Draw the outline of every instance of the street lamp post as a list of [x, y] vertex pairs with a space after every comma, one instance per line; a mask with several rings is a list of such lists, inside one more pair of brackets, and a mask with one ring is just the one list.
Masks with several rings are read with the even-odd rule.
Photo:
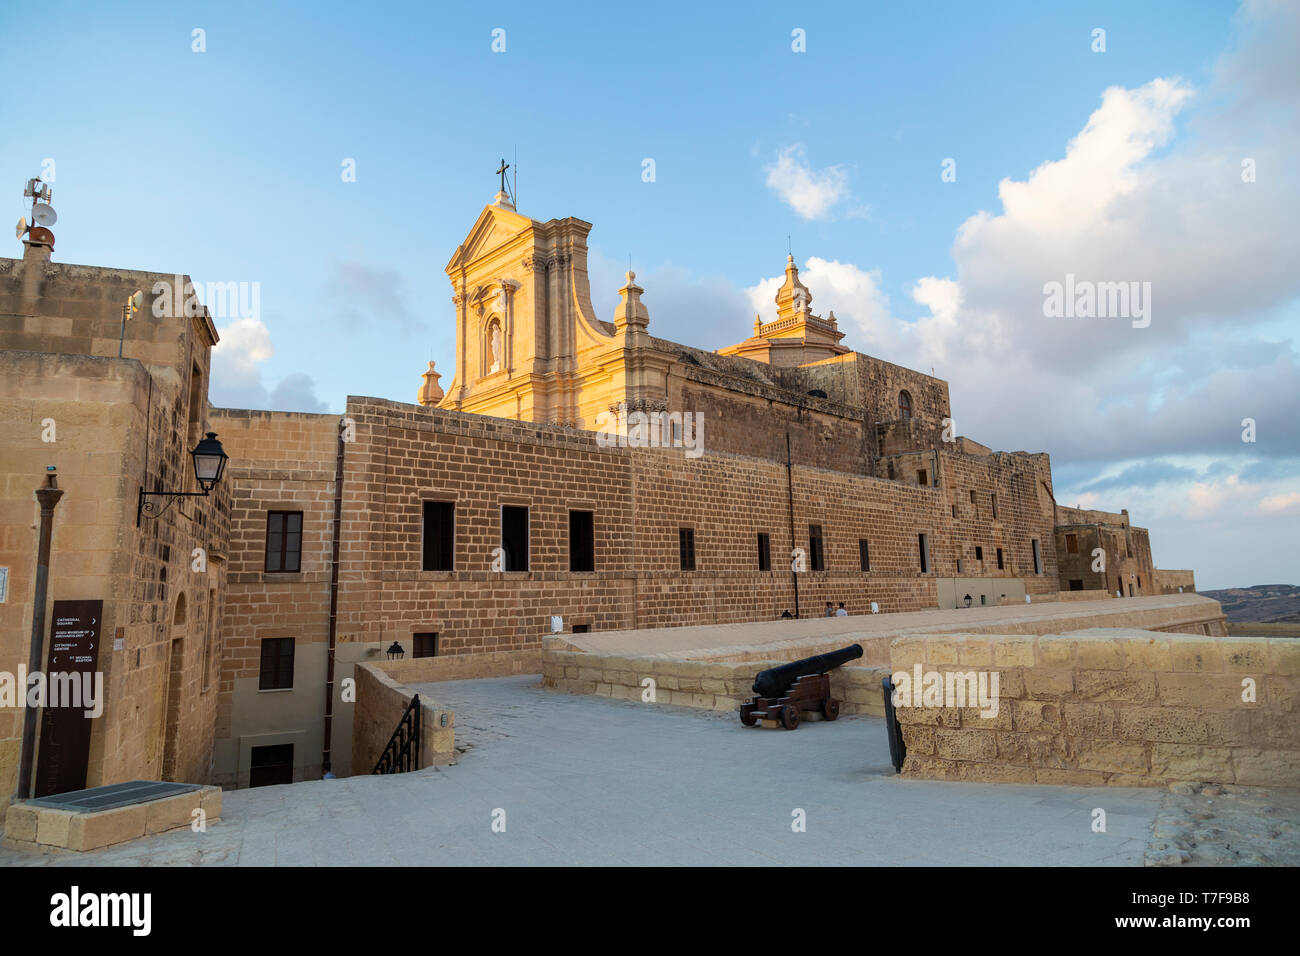
[[[29, 651], [28, 679], [42, 670], [46, 603], [52, 534], [52, 519], [54, 510], [64, 493], [57, 485], [55, 467], [47, 466], [47, 485], [35, 491], [40, 507], [40, 525], [32, 627]], [[36, 708], [28, 701], [27, 688], [23, 686], [24, 710], [20, 762], [15, 801], [26, 800], [30, 796], [36, 729]]]

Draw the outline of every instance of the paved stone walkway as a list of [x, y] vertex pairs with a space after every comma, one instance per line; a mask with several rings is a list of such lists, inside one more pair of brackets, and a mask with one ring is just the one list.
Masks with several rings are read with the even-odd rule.
[[[847, 716], [833, 723], [804, 723], [796, 732], [743, 728], [734, 716], [544, 691], [535, 676], [427, 684], [418, 689], [450, 705], [457, 713], [458, 764], [411, 774], [308, 782], [225, 793], [223, 819], [203, 833], [174, 832], [89, 854], [32, 855], [0, 849], [0, 865], [271, 865], [786, 864], [933, 865], [954, 864], [1143, 865], [1154, 820], [1172, 795], [1166, 791], [964, 784], [899, 779], [892, 773], [881, 719]], [[1092, 832], [1092, 810], [1100, 805], [1107, 813], [1105, 834]], [[796, 807], [806, 813], [806, 832], [791, 831]], [[493, 832], [494, 811], [504, 811], [505, 832]]]

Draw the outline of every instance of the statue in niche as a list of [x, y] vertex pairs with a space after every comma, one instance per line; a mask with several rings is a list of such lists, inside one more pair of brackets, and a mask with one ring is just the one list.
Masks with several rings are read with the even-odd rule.
[[494, 320], [490, 323], [488, 335], [492, 358], [489, 374], [500, 371], [502, 366], [502, 354], [503, 348], [501, 327], [498, 321]]

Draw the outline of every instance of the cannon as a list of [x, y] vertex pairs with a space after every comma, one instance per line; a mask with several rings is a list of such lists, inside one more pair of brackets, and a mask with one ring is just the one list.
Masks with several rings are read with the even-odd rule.
[[801, 711], [820, 711], [826, 720], [835, 720], [839, 712], [839, 702], [830, 696], [828, 671], [863, 656], [863, 648], [856, 643], [845, 648], [771, 668], [758, 673], [752, 687], [756, 696], [740, 706], [740, 720], [746, 726], [753, 726], [762, 718], [777, 720], [787, 729], [793, 730], [799, 725]]

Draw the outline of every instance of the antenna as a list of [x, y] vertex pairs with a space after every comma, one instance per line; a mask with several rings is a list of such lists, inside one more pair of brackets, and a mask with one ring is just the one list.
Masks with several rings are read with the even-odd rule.
[[25, 184], [23, 196], [32, 200], [31, 225], [21, 218], [16, 231], [19, 238], [26, 232], [29, 236], [29, 242], [54, 245], [54, 235], [48, 228], [56, 223], [58, 219], [57, 213], [49, 203], [52, 196], [51, 188], [38, 177], [34, 177]]
[[514, 168], [512, 194], [512, 201], [518, 210], [517, 189], [517, 171], [518, 167], [517, 158], [517, 143], [514, 148]]

